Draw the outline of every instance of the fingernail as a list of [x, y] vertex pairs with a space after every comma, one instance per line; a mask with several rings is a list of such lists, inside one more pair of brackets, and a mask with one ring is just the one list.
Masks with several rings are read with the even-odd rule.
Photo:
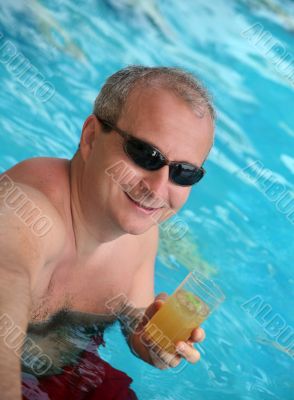
[[184, 353], [185, 349], [185, 345], [181, 344], [182, 345], [178, 345], [176, 348], [176, 351], [180, 353]]

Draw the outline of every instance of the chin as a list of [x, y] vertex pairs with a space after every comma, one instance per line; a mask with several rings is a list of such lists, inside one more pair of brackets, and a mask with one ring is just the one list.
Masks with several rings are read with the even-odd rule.
[[128, 234], [135, 235], [139, 235], [143, 234], [150, 229], [155, 224], [154, 221], [150, 220], [150, 219], [143, 222], [141, 221], [136, 220], [134, 217], [132, 221], [129, 220], [133, 217], [131, 217], [126, 221], [121, 221], [120, 224], [122, 231]]

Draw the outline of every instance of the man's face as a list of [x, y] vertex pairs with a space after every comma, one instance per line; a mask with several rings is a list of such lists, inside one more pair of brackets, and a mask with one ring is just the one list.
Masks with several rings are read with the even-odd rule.
[[[103, 133], [101, 124], [94, 118], [92, 122], [95, 126], [95, 139], [92, 151], [86, 162], [86, 172], [88, 200], [89, 209], [95, 221], [95, 209], [103, 210], [112, 227], [125, 233], [136, 234], [141, 234], [155, 224], [164, 220], [171, 216], [183, 206], [189, 195], [191, 187], [178, 186], [169, 180], [169, 167], [165, 166], [155, 171], [147, 171], [136, 165], [123, 150], [124, 139], [114, 131], [110, 133]], [[200, 117], [181, 99], [166, 90], [150, 88], [142, 90], [133, 90], [116, 125], [121, 129], [142, 140], [152, 144], [158, 149], [171, 161], [185, 161], [198, 166], [202, 165], [208, 154], [213, 142], [213, 124], [207, 111], [204, 116]], [[142, 207], [138, 206], [134, 200], [140, 203]]]

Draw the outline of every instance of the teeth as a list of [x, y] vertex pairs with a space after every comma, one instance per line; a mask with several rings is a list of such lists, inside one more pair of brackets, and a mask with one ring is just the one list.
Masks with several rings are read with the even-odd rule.
[[138, 205], [138, 206], [147, 210], [153, 210], [153, 208], [147, 207], [141, 204], [135, 200], [133, 198], [129, 196], [134, 203]]
[[122, 183], [121, 185], [122, 189], [126, 192], [129, 192], [131, 188], [131, 185], [130, 184], [126, 184]]
[[149, 210], [153, 209], [152, 208], [146, 207], [143, 205], [139, 203], [132, 199], [134, 202], [142, 208]]
[[[124, 193], [136, 204], [140, 207], [145, 209], [148, 210], [153, 210], [161, 208], [162, 207], [156, 208], [144, 206], [143, 204], [141, 204], [131, 197], [127, 191]], [[128, 184], [124, 185], [127, 186], [127, 185]]]

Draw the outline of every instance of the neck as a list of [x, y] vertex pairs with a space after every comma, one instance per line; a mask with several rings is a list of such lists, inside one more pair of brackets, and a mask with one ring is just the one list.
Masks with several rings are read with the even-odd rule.
[[102, 245], [106, 245], [124, 235], [125, 233], [117, 228], [103, 210], [103, 208], [95, 207], [95, 215], [90, 215], [91, 211], [91, 207], [86, 203], [85, 192], [83, 189], [84, 176], [85, 172], [84, 167], [84, 163], [79, 153], [77, 153], [71, 161], [70, 164], [70, 188], [72, 223], [77, 252], [80, 257], [88, 256], [98, 250]]

